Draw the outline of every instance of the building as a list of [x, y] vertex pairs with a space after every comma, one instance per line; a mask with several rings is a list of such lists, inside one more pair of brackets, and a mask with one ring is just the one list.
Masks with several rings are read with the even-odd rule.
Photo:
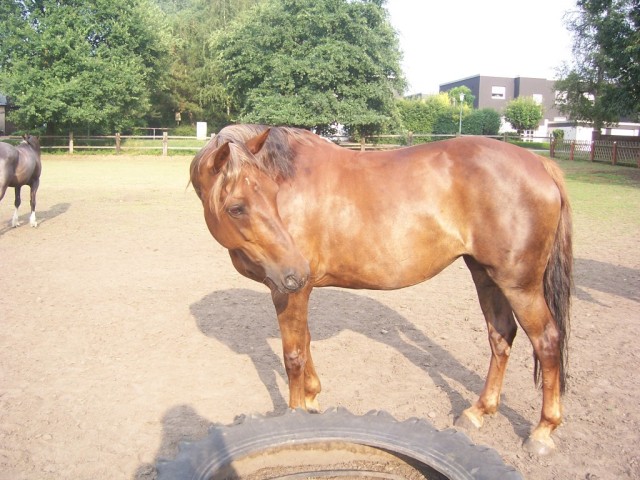
[[475, 97], [474, 109], [490, 108], [502, 113], [510, 101], [519, 97], [531, 97], [543, 107], [543, 118], [537, 131], [529, 133], [533, 136], [547, 137], [549, 133], [547, 127], [550, 122], [564, 121], [568, 120], [557, 109], [555, 105], [555, 81], [540, 78], [522, 77], [499, 77], [476, 75], [459, 80], [442, 84], [439, 88], [440, 92], [446, 92], [456, 87], [467, 86]]

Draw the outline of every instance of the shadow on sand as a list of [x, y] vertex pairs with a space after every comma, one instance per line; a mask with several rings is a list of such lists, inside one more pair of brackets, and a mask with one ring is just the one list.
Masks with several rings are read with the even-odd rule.
[[[54, 218], [67, 212], [71, 205], [68, 203], [60, 203], [53, 206], [49, 209], [45, 211], [40, 211], [36, 210], [36, 214], [38, 225], [40, 226], [45, 223]], [[10, 218], [3, 222], [0, 228], [0, 236], [1, 236], [17, 227], [11, 227], [11, 220]], [[19, 217], [21, 224], [18, 228], [25, 227], [30, 228], [29, 221], [30, 212], [27, 207], [27, 212]]]
[[[479, 395], [485, 380], [479, 375], [460, 364], [453, 356], [395, 311], [372, 299], [345, 291], [332, 289], [315, 289], [311, 298], [309, 320], [313, 340], [329, 339], [346, 330], [354, 331], [393, 348], [426, 373], [439, 388], [448, 395], [452, 411], [457, 415], [470, 405], [447, 379], [453, 379]], [[286, 383], [286, 375], [281, 357], [273, 352], [267, 340], [280, 337], [270, 294], [245, 289], [214, 291], [189, 307], [202, 333], [223, 343], [238, 354], [247, 356], [251, 359], [260, 378], [271, 396], [274, 409], [266, 415], [280, 415], [287, 410], [287, 401], [282, 397], [278, 385], [280, 376]], [[168, 410], [163, 419], [163, 436], [154, 464], [142, 464], [135, 473], [134, 480], [155, 480], [157, 473], [156, 466], [161, 460], [175, 458], [180, 440], [196, 441], [206, 436], [212, 423], [197, 414], [191, 406], [179, 405]], [[531, 423], [503, 402], [499, 410], [510, 422], [515, 433], [523, 439], [530, 433]], [[233, 319], [233, 328], [225, 322]], [[331, 315], [336, 311], [341, 312], [339, 317]], [[487, 363], [489, 359], [489, 348], [487, 344]]]
[[[453, 379], [477, 394], [483, 389], [484, 378], [459, 363], [449, 352], [418, 329], [400, 314], [375, 300], [346, 291], [333, 289], [316, 289], [312, 294], [309, 309], [309, 321], [313, 342], [334, 337], [346, 330], [350, 330], [393, 348], [426, 373], [438, 388], [447, 394], [451, 404], [452, 413], [456, 416], [470, 405], [455, 388], [451, 387], [448, 379]], [[287, 401], [282, 396], [278, 387], [277, 377], [281, 377], [286, 383], [286, 375], [281, 357], [275, 354], [267, 340], [280, 337], [274, 308], [269, 294], [243, 289], [233, 289], [213, 292], [191, 306], [191, 312], [203, 334], [221, 341], [238, 354], [247, 355], [252, 361], [261, 380], [270, 394], [273, 405], [273, 414], [281, 414], [287, 409]], [[525, 439], [531, 426], [530, 422], [503, 403], [500, 411], [508, 418], [517, 434]], [[224, 321], [233, 317], [235, 328], [230, 328]], [[490, 351], [487, 343], [487, 365], [489, 360]], [[330, 312], [341, 312], [339, 317], [333, 316]]]
[[628, 299], [640, 303], [640, 270], [584, 258], [575, 258], [575, 277], [576, 290], [575, 295], [582, 300], [594, 303], [601, 304], [598, 300], [593, 297], [585, 288]]

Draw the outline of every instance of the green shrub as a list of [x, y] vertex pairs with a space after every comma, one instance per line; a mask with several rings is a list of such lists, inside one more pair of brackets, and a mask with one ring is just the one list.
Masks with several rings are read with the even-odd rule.
[[181, 125], [170, 130], [170, 135], [175, 136], [196, 136], [197, 132], [196, 131], [196, 127], [192, 125]]

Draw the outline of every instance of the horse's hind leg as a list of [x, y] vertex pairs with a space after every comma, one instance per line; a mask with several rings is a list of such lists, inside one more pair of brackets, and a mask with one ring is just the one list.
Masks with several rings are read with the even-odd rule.
[[30, 220], [30, 225], [33, 227], [37, 227], [38, 225], [35, 212], [36, 206], [36, 196], [39, 185], [39, 178], [33, 181], [30, 187], [30, 205], [31, 209]]
[[533, 453], [542, 455], [550, 453], [555, 447], [551, 434], [561, 422], [562, 412], [560, 399], [561, 395], [560, 367], [561, 363], [561, 335], [556, 323], [552, 316], [544, 297], [542, 285], [529, 291], [519, 288], [505, 289], [505, 293], [513, 308], [519, 323], [527, 334], [532, 344], [535, 355], [539, 362], [542, 376], [543, 401], [540, 421], [524, 444], [525, 449]]
[[500, 402], [500, 395], [512, 344], [517, 332], [517, 327], [510, 304], [500, 289], [488, 275], [483, 267], [470, 257], [464, 257], [471, 272], [476, 288], [483, 313], [487, 324], [489, 341], [492, 353], [490, 364], [484, 387], [477, 401], [456, 419], [456, 425], [466, 427], [470, 423], [477, 428], [482, 427], [484, 415], [496, 413]]
[[21, 193], [20, 195], [21, 186], [17, 186], [16, 188], [15, 186], [15, 197], [14, 206], [15, 208], [14, 213], [12, 219], [12, 227], [18, 227], [20, 224], [19, 219], [18, 210], [21, 204]]

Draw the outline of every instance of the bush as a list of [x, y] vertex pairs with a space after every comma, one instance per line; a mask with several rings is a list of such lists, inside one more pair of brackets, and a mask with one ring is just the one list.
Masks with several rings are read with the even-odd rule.
[[554, 129], [552, 132], [553, 139], [557, 141], [563, 141], [565, 133], [563, 129]]
[[170, 134], [173, 136], [196, 136], [197, 132], [196, 131], [196, 126], [190, 125], [181, 125], [170, 130]]
[[462, 127], [462, 134], [479, 135], [497, 135], [499, 131], [501, 122], [500, 114], [495, 110], [488, 108], [484, 108], [479, 110], [474, 110], [463, 118]]

